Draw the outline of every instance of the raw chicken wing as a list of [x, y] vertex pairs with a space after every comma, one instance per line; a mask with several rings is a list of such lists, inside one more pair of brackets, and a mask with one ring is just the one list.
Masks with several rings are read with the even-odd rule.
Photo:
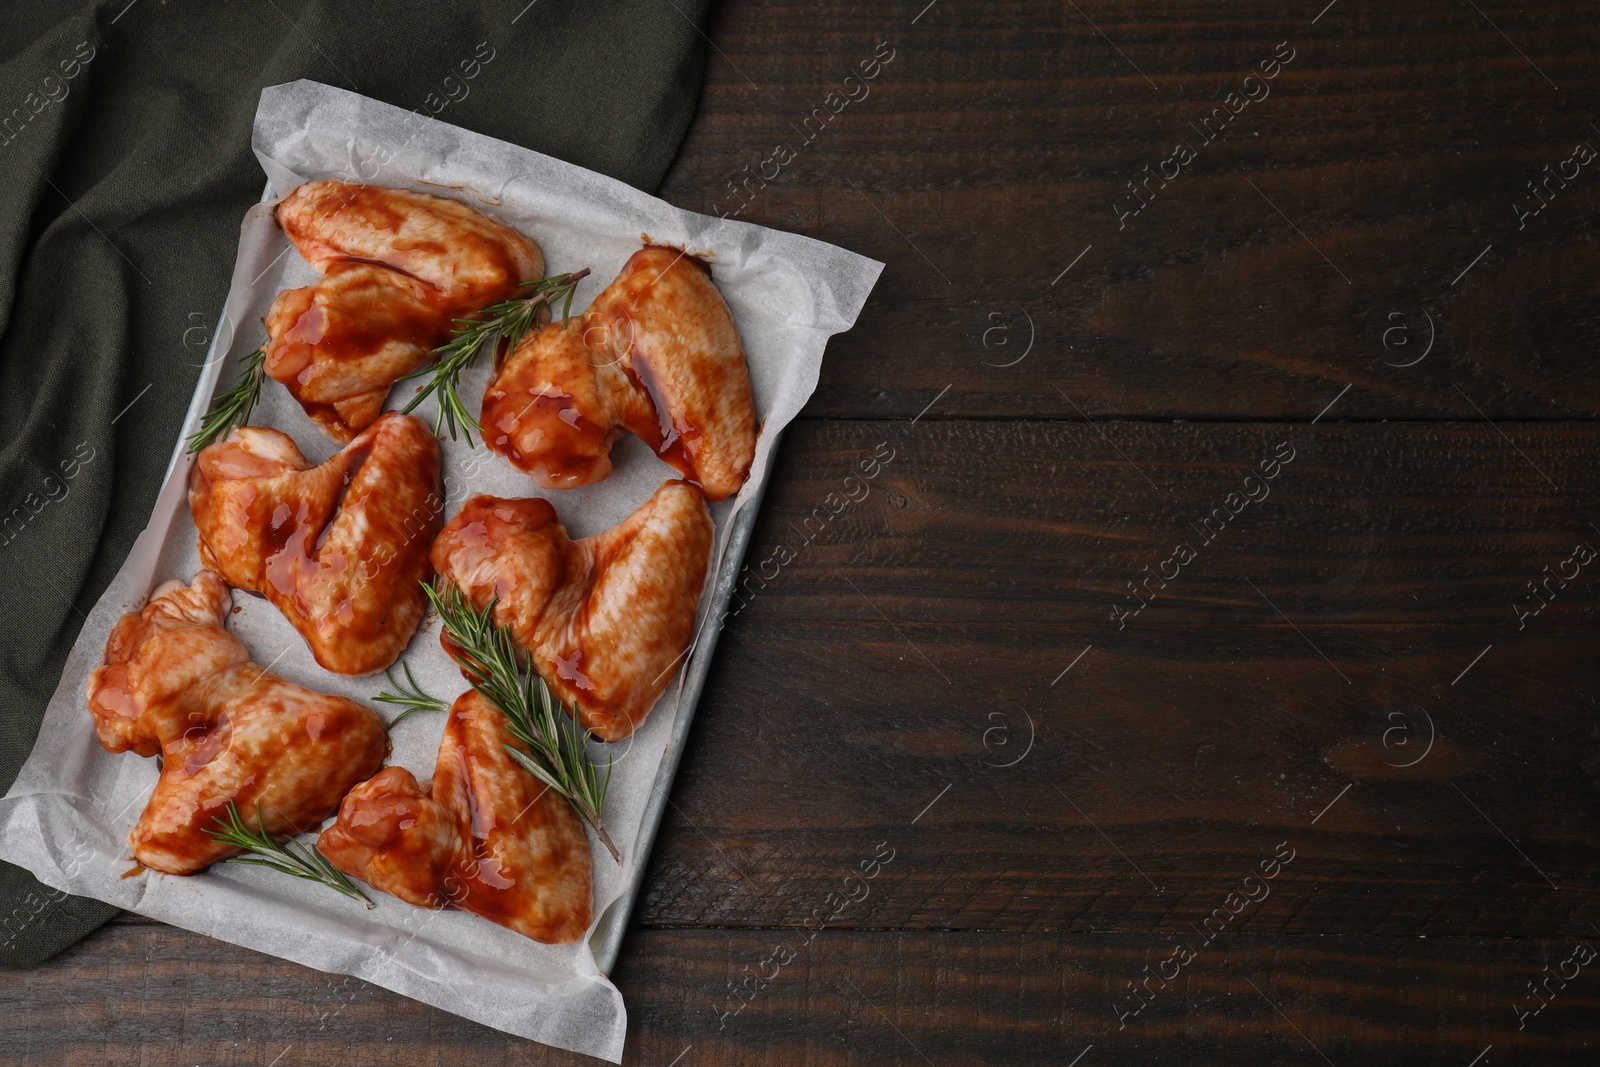
[[332, 813], [345, 793], [380, 767], [388, 746], [385, 725], [372, 710], [354, 701], [311, 691], [256, 666], [242, 644], [222, 627], [230, 602], [229, 588], [217, 574], [201, 570], [189, 587], [173, 580], [157, 588], [142, 611], [125, 614], [111, 632], [103, 662], [89, 677], [88, 704], [100, 742], [109, 751], [162, 756], [162, 774], [147, 806], [128, 838], [136, 860], [153, 869], [172, 874], [191, 874], [237, 851], [207, 834], [232, 800], [246, 823], [254, 826], [259, 803], [264, 832], [279, 836], [305, 832]]
[[610, 473], [610, 444], [625, 429], [642, 438], [713, 501], [725, 499], [743, 485], [753, 459], [757, 426], [744, 349], [733, 321], [704, 261], [675, 249], [650, 244], [632, 256], [619, 276], [600, 294], [579, 321], [528, 332], [486, 388], [480, 419], [488, 447], [502, 454], [546, 488], [570, 488], [601, 480]]
[[432, 350], [450, 338], [453, 321], [515, 295], [524, 285], [541, 279], [545, 265], [535, 243], [459, 201], [406, 190], [320, 180], [300, 186], [276, 206], [275, 218], [305, 259], [326, 276], [315, 285], [281, 292], [267, 315], [266, 373], [287, 387], [314, 421], [341, 443], [375, 420], [393, 383], [424, 363]]
[[420, 281], [380, 265], [338, 260], [329, 265], [326, 279], [313, 286], [281, 292], [264, 320], [271, 339], [266, 367], [269, 375], [284, 384], [311, 418], [337, 440], [348, 443], [356, 431], [371, 424], [381, 411], [392, 383], [424, 363], [432, 350], [450, 338], [450, 320], [439, 312], [436, 294]]
[[583, 827], [570, 805], [511, 759], [506, 744], [527, 751], [506, 729], [503, 715], [472, 689], [455, 700], [446, 725], [431, 786], [423, 787], [407, 769], [391, 766], [352, 790], [341, 805], [337, 821], [322, 833], [317, 846], [333, 865], [348, 874], [412, 904], [428, 908], [456, 907], [492, 920], [542, 943], [568, 943], [578, 940], [590, 925], [592, 908], [590, 848]]
[[201, 451], [190, 480], [190, 507], [199, 532], [201, 560], [237, 588], [259, 593], [276, 605], [304, 636], [319, 664], [335, 673], [357, 675], [383, 669], [397, 660], [423, 616], [427, 601], [419, 583], [429, 575], [428, 552], [442, 514], [438, 439], [415, 417], [388, 412], [326, 463], [312, 467], [288, 436], [271, 428], [243, 427]]
[[548, 500], [473, 496], [439, 534], [431, 555], [437, 572], [458, 585], [479, 610], [496, 597], [495, 616], [531, 652], [536, 669], [562, 703], [577, 706], [581, 723], [607, 742], [622, 739], [641, 726], [689, 646], [714, 532], [701, 492], [683, 481], [670, 481], [617, 527], [589, 538], [571, 541]]

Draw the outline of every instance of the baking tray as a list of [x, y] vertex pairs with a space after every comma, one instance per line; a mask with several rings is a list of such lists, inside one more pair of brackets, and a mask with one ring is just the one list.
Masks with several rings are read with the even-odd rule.
[[[509, 1034], [617, 1062], [626, 1044], [626, 1004], [607, 973], [615, 969], [648, 859], [740, 574], [781, 433], [815, 390], [828, 338], [853, 327], [884, 264], [805, 236], [686, 211], [595, 172], [334, 87], [301, 81], [263, 89], [251, 142], [270, 183], [242, 220], [229, 295], [212, 335], [197, 347], [189, 333], [189, 372], [198, 371], [183, 432], [194, 429], [218, 392], [233, 380], [277, 291], [314, 282], [317, 272], [293, 252], [270, 215], [277, 196], [310, 179], [333, 178], [424, 190], [459, 190], [538, 239], [550, 264], [594, 265], [625, 261], [643, 241], [702, 249], [728, 272], [718, 280], [747, 346], [761, 429], [752, 476], [736, 499], [712, 505], [717, 545], [697, 614], [696, 638], [663, 700], [629, 741], [595, 748], [616, 761], [605, 814], [626, 854], [621, 868], [602, 861], [595, 866], [594, 921], [583, 942], [545, 946], [464, 911], [415, 909], [383, 896], [363, 915], [326, 890], [247, 865], [223, 864], [199, 878], [126, 877], [126, 813], [148, 796], [160, 767], [105, 752], [83, 711], [83, 689], [119, 616], [142, 605], [153, 585], [201, 567], [185, 501], [188, 461], [178, 440], [149, 524], [89, 614], [70, 652], [28, 760], [0, 803], [0, 854], [59, 890], [103, 900], [163, 922], [336, 975], [349, 975]], [[546, 494], [506, 464], [445, 438], [446, 513], [475, 492], [550, 498], [575, 538], [613, 528], [673, 475], [643, 440], [627, 435], [616, 442], [614, 477], [570, 493]], [[320, 691], [370, 702], [383, 680], [332, 675], [320, 668], [278, 611], [258, 598], [236, 598], [228, 626], [261, 665]], [[433, 640], [439, 620], [431, 618], [404, 655], [426, 692], [460, 692], [460, 670]], [[314, 464], [336, 450], [308, 427], [287, 391], [268, 389], [252, 422], [288, 431]], [[425, 777], [436, 765], [439, 723], [423, 717], [391, 734], [391, 761]], [[605, 286], [592, 276], [577, 295], [580, 310]], [[481, 390], [489, 370], [481, 359], [462, 384]]]
[[[600, 972], [609, 976], [619, 957], [629, 920], [643, 883], [653, 845], [709, 672], [727, 606], [730, 602], [766, 489], [766, 482], [782, 442], [782, 431], [773, 435], [765, 466], [757, 473], [761, 476], [750, 500], [735, 516], [727, 534], [729, 543], [718, 572], [702, 598], [704, 603], [697, 638], [683, 670], [678, 707], [667, 750], [657, 768], [635, 841], [633, 868], [620, 893], [603, 914], [589, 942]], [[225, 336], [230, 347], [234, 336], [224, 311], [219, 315], [206, 356], [205, 368], [219, 358], [215, 349]], [[183, 424], [194, 425], [195, 417], [209, 408], [217, 389], [196, 389]], [[184, 455], [185, 440], [180, 436], [168, 464], [167, 478]], [[274, 200], [271, 181], [265, 182], [259, 203]]]

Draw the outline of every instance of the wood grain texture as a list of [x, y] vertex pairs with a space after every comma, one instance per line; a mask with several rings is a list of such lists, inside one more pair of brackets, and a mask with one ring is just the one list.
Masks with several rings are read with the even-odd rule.
[[[1465, 1064], [1492, 1045], [1491, 1063], [1591, 1064], [1600, 1038], [1600, 994], [1595, 976], [1584, 971], [1521, 1028], [1514, 1008], [1535, 1004], [1525, 987], [1570, 957], [1571, 941], [1455, 939], [1412, 941], [1402, 962], [1388, 937], [1284, 938], [1232, 931], [1201, 950], [1164, 990], [1153, 979], [1143, 1010], [1128, 1015], [1129, 988], [1186, 936], [1180, 929], [1135, 935], [829, 932], [807, 945], [789, 931], [639, 931], [616, 978], [630, 1006], [630, 1040], [623, 1062], [634, 1066], [935, 1064], [1062, 1065], [1092, 1046], [1082, 1063], [1160, 1063], [1191, 1067], [1272, 1063], [1363, 1062]], [[4, 1038], [8, 1063], [23, 1067], [351, 1064], [379, 1067], [578, 1064], [597, 1062], [520, 1041], [360, 982], [331, 976], [190, 934], [153, 926], [116, 924], [25, 977], [0, 975], [0, 1004], [11, 1011]], [[786, 944], [794, 957], [736, 1014], [728, 991]]]
[[[1087, 412], [1103, 417], [1309, 420], [1336, 391], [1352, 383], [1339, 418], [1479, 418], [1455, 384], [1492, 419], [1595, 418], [1600, 388], [1587, 366], [1600, 337], [1592, 307], [1598, 179], [1587, 170], [1550, 186], [1548, 207], [1522, 224], [1517, 208], [1538, 205], [1527, 185], [1568, 159], [1579, 141], [1600, 149], [1590, 107], [1600, 74], [1590, 61], [1600, 10], [1564, 2], [1473, 5], [1447, 0], [1388, 6], [1340, 2], [1311, 24], [1326, 2], [1174, 3], [935, 5], [912, 23], [921, 5], [723, 4], [714, 13], [712, 71], [692, 133], [662, 193], [674, 202], [839, 242], [889, 264], [856, 330], [834, 342], [810, 413], [833, 416], [914, 415], [946, 386], [945, 415], [1072, 417], [1073, 411], [1044, 383], [1055, 376]], [[863, 99], [803, 124], [881, 40], [896, 50]], [[1195, 127], [1232, 92], [1262, 94], [1207, 144]], [[1295, 56], [1264, 89], [1243, 83], [1282, 41]], [[1158, 166], [1186, 142], [1196, 157], [1162, 188]], [[771, 181], [750, 180], [781, 143], [795, 156]], [[1430, 333], [1437, 341], [1423, 363], [1398, 368], [1419, 356]]]
[[[1599, 670], [1590, 651], [1600, 583], [1583, 572], [1520, 631], [1511, 604], [1579, 542], [1600, 543], [1584, 516], [1594, 493], [1593, 428], [1512, 428], [1521, 454], [1488, 428], [1451, 426], [1113, 426], [1113, 444], [1081, 423], [809, 423], [792, 433], [747, 558], [755, 576], [748, 605], [727, 624], [640, 913], [659, 925], [799, 924], [880, 839], [910, 854], [893, 896], [865, 901], [851, 925], [894, 928], [1132, 930], [1201, 921], [1235, 881], [1285, 839], [1307, 856], [1251, 923], [1283, 932], [1585, 936], [1598, 874]], [[1261, 502], [1249, 505], [1206, 545], [1192, 527], [1283, 440], [1297, 451]], [[1200, 554], [1123, 629], [1110, 616], [1127, 583], [1171, 556], [1177, 542]], [[865, 497], [820, 528], [814, 509], [884, 440], [896, 451]], [[795, 555], [763, 589], [758, 576], [783, 545]], [[1551, 491], [1530, 462], [1569, 489]], [[947, 784], [950, 793], [911, 825]], [[1311, 821], [1348, 786], [1337, 808]]]

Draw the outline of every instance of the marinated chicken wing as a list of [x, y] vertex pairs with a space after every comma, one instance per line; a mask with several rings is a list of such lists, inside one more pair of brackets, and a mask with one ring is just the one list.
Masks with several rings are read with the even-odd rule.
[[190, 586], [174, 580], [157, 588], [142, 611], [124, 614], [107, 641], [103, 665], [92, 671], [87, 700], [101, 744], [109, 751], [163, 757], [161, 778], [128, 840], [136, 860], [166, 874], [191, 874], [237, 851], [208, 834], [231, 800], [250, 824], [259, 803], [264, 831], [277, 836], [307, 831], [332, 813], [350, 787], [378, 771], [388, 747], [384, 723], [372, 710], [354, 701], [311, 691], [256, 666], [242, 644], [222, 627], [230, 602], [229, 589], [218, 575], [202, 570]]
[[275, 210], [276, 220], [307, 260], [321, 271], [334, 260], [357, 260], [383, 264], [422, 281], [448, 298], [493, 302], [499, 293], [542, 277], [544, 263], [537, 245], [511, 227], [495, 222], [461, 201], [408, 190], [333, 181], [315, 181], [300, 186], [281, 201]]
[[265, 319], [270, 338], [266, 366], [269, 375], [284, 384], [311, 418], [336, 439], [345, 442], [377, 418], [393, 383], [425, 362], [431, 351], [450, 337], [450, 319], [440, 314], [436, 294], [420, 281], [380, 265], [338, 260], [329, 265], [326, 278], [313, 286], [281, 292]]
[[375, 420], [393, 382], [424, 364], [432, 350], [450, 338], [453, 320], [505, 299], [543, 275], [543, 258], [534, 242], [459, 201], [405, 190], [320, 180], [300, 186], [276, 206], [276, 220], [304, 257], [326, 277], [315, 285], [281, 292], [267, 315], [266, 373], [287, 387], [314, 421], [342, 443]]
[[576, 541], [570, 539], [551, 505], [543, 499], [504, 499], [475, 494], [443, 529], [431, 550], [436, 572], [456, 583], [479, 610], [496, 597], [495, 620], [512, 630], [557, 698], [578, 708], [581, 723], [607, 742], [625, 738], [642, 724], [689, 645], [712, 542], [713, 528], [700, 490], [679, 480], [665, 483], [644, 505], [610, 531]]
[[635, 254], [579, 321], [527, 333], [486, 389], [480, 418], [487, 444], [547, 488], [571, 488], [603, 479], [610, 471], [609, 449], [624, 428], [642, 438], [713, 501], [725, 499], [744, 483], [753, 459], [757, 426], [744, 349], [734, 322], [703, 261], [678, 250], [650, 244]]
[[336, 822], [322, 833], [317, 846], [334, 866], [374, 887], [420, 907], [437, 908], [452, 906], [477, 914], [543, 943], [569, 943], [579, 939], [591, 923], [592, 901], [590, 848], [582, 825], [569, 804], [513, 761], [504, 746], [527, 750], [505, 729], [504, 716], [472, 689], [455, 700], [446, 725], [431, 786], [425, 788], [403, 767], [390, 767], [353, 789], [343, 801]]
[[262, 594], [278, 607], [303, 635], [320, 665], [339, 674], [364, 674], [387, 667], [399, 657], [425, 612], [426, 599], [419, 583], [429, 575], [428, 551], [442, 514], [438, 441], [423, 423], [409, 416], [388, 412], [327, 462], [312, 467], [289, 436], [270, 428], [242, 427], [201, 451], [191, 477], [189, 503], [199, 533], [201, 560], [235, 587]]

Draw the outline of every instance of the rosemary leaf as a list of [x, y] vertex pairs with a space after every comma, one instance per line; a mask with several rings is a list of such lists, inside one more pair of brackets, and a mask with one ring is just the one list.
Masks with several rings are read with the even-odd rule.
[[246, 425], [259, 397], [265, 377], [265, 345], [258, 348], [247, 357], [233, 388], [216, 399], [212, 408], [205, 417], [199, 430], [188, 438], [187, 453], [195, 453], [235, 426]]
[[621, 862], [620, 854], [604, 827], [601, 814], [613, 763], [609, 756], [603, 773], [590, 758], [586, 744], [593, 735], [577, 721], [576, 709], [566, 710], [535, 671], [523, 669], [523, 657], [509, 629], [493, 621], [494, 598], [479, 612], [456, 585], [442, 579], [438, 584], [424, 583], [424, 589], [442, 621], [454, 655], [468, 673], [472, 686], [505, 716], [508, 731], [530, 751], [505, 745], [512, 758], [550, 789], [565, 798], [583, 820], [591, 825], [616, 862]]
[[257, 829], [253, 830], [244, 823], [233, 801], [228, 801], [225, 817], [219, 816], [214, 819], [222, 829], [206, 829], [207, 833], [219, 840], [250, 852], [250, 856], [231, 858], [229, 862], [264, 866], [280, 872], [323, 884], [350, 898], [362, 901], [369, 909], [375, 906], [345, 874], [333, 866], [320, 852], [314, 844], [301, 845], [292, 840], [280, 843], [259, 829], [263, 824], [259, 802], [257, 806]]
[[434, 432], [448, 432], [452, 441], [457, 439], [458, 428], [469, 447], [475, 447], [470, 429], [483, 430], [461, 399], [459, 392], [460, 375], [473, 365], [486, 343], [494, 350], [496, 368], [503, 354], [511, 352], [536, 320], [540, 309], [563, 300], [562, 323], [566, 327], [575, 288], [589, 273], [588, 268], [575, 272], [551, 276], [530, 284], [529, 295], [492, 305], [471, 318], [456, 319], [453, 338], [431, 352], [436, 361], [424, 364], [399, 380], [406, 381], [426, 376], [430, 379], [407, 404], [403, 412], [410, 413], [431, 395], [438, 394], [439, 412]]
[[386, 676], [396, 692], [383, 691], [374, 697], [375, 701], [402, 707], [407, 709], [386, 724], [389, 730], [411, 714], [418, 711], [447, 712], [452, 705], [423, 691], [413, 677], [408, 665], [402, 664], [409, 688], [395, 679], [391, 670], [386, 671]]

